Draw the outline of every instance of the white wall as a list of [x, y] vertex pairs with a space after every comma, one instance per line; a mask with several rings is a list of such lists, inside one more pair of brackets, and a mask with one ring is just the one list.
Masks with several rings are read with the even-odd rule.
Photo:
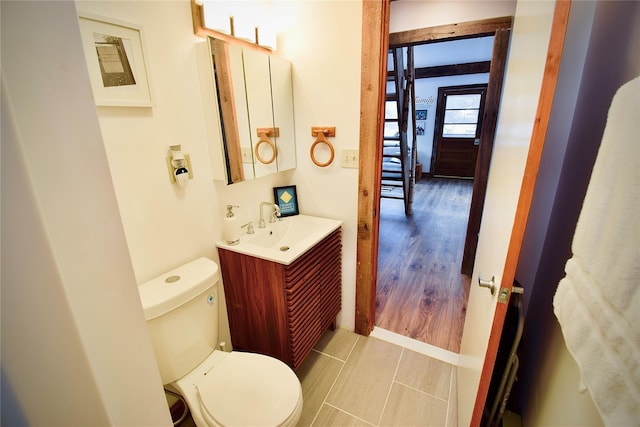
[[[78, 9], [142, 25], [155, 105], [150, 109], [110, 107], [98, 107], [98, 115], [132, 262], [139, 284], [197, 256], [206, 256], [217, 260], [216, 241], [222, 239], [222, 222], [225, 204], [240, 205], [236, 212], [240, 221], [257, 220], [259, 202], [273, 200], [273, 186], [297, 184], [300, 212], [344, 220], [343, 237], [343, 310], [339, 318], [339, 325], [352, 329], [354, 324], [357, 169], [341, 169], [338, 161], [340, 148], [358, 148], [360, 35], [361, 6], [359, 2], [277, 2], [276, 13], [281, 21], [278, 54], [293, 61], [294, 104], [296, 113], [297, 170], [228, 186], [212, 180], [199, 82], [195, 44], [206, 42], [192, 33], [190, 2], [183, 1], [77, 2]], [[336, 162], [322, 170], [312, 163], [309, 156], [311, 126], [336, 126], [336, 136], [332, 141], [336, 151]], [[183, 151], [191, 155], [194, 177], [184, 190], [170, 184], [164, 159], [169, 145], [181, 143]], [[220, 339], [229, 342], [227, 328], [223, 328]], [[327, 32], [326, 28], [341, 29]]]
[[[536, 281], [536, 274], [538, 270], [558, 184], [566, 152], [569, 134], [575, 110], [581, 79], [575, 76], [582, 76], [594, 15], [596, 2], [582, 2], [572, 7], [563, 53], [562, 66], [559, 71], [558, 84], [554, 98], [553, 111], [558, 113], [550, 119], [546, 140], [554, 142], [545, 145], [541, 160], [533, 199], [517, 270], [516, 279], [526, 286], [532, 286]], [[531, 298], [531, 291], [522, 295], [526, 314]]]
[[[354, 328], [355, 262], [358, 170], [341, 168], [338, 161], [340, 148], [358, 148], [360, 85], [361, 2], [275, 2], [282, 29], [278, 52], [293, 61], [298, 167], [295, 171], [230, 186], [212, 182], [198, 79], [194, 44], [203, 41], [192, 34], [189, 1], [77, 2], [80, 9], [142, 25], [155, 105], [151, 108], [97, 107], [97, 122], [91, 100], [72, 3], [64, 2], [22, 2], [14, 11], [2, 1], [2, 39], [12, 41], [12, 51], [3, 43], [2, 72], [17, 121], [15, 139], [23, 140], [26, 165], [17, 171], [31, 176], [35, 201], [24, 201], [24, 208], [37, 216], [30, 224], [45, 223], [45, 230], [34, 230], [34, 242], [28, 250], [51, 242], [43, 257], [55, 258], [56, 266], [30, 262], [27, 268], [41, 268], [50, 279], [44, 284], [39, 276], [22, 279], [25, 268], [3, 268], [3, 371], [9, 366], [6, 357], [25, 358], [40, 376], [25, 389], [19, 389], [27, 375], [23, 370], [8, 371], [17, 398], [32, 417], [29, 405], [37, 405], [41, 384], [61, 384], [43, 362], [49, 359], [60, 363], [59, 373], [67, 379], [75, 372], [96, 383], [67, 384], [56, 390], [81, 395], [97, 423], [162, 425], [168, 421], [159, 384], [135, 286], [197, 256], [217, 257], [214, 242], [221, 238], [224, 204], [240, 204], [240, 221], [257, 218], [259, 201], [272, 199], [272, 186], [297, 184], [301, 212], [344, 220], [343, 283], [343, 310], [338, 320], [341, 327]], [[514, 2], [414, 2], [400, 0], [392, 3], [392, 31], [513, 14]], [[309, 159], [310, 126], [336, 126], [336, 162], [327, 168], [318, 168]], [[195, 177], [183, 191], [170, 184], [164, 160], [168, 146], [179, 142], [191, 156]], [[47, 328], [27, 327], [29, 316], [42, 307], [28, 304], [41, 294], [56, 305], [49, 307], [60, 323], [50, 322]], [[10, 337], [19, 340], [31, 336], [30, 345], [43, 345], [36, 354], [16, 345], [14, 352], [5, 353]], [[19, 242], [24, 228], [17, 228], [5, 238], [3, 214], [3, 263], [6, 267], [5, 246]], [[65, 59], [63, 66], [43, 68], [42, 64], [58, 64], [57, 57], [45, 62], [39, 52]], [[8, 313], [17, 317], [5, 317], [6, 307], [13, 302], [19, 310]], [[66, 132], [81, 127], [82, 133], [70, 137]], [[69, 354], [54, 352], [61, 342]], [[56, 409], [39, 407], [42, 417]], [[421, 13], [408, 10], [408, 6], [427, 8]], [[7, 62], [7, 52], [12, 52], [15, 63]], [[3, 176], [3, 200], [8, 180]], [[3, 175], [6, 169], [3, 144]], [[15, 286], [7, 285], [14, 276]], [[31, 33], [24, 28], [39, 28]]]
[[[301, 212], [331, 218], [343, 220], [343, 278], [342, 311], [338, 318], [338, 325], [353, 330], [355, 323], [355, 285], [357, 218], [358, 169], [340, 168], [340, 151], [346, 148], [357, 149], [359, 145], [360, 107], [360, 74], [362, 6], [360, 1], [320, 2], [274, 2], [276, 15], [286, 19], [282, 24], [283, 31], [279, 40], [278, 51], [293, 62], [294, 101], [295, 111], [297, 150], [297, 168], [290, 179], [297, 187]], [[336, 158], [330, 166], [323, 168], [317, 167], [311, 160], [309, 151], [314, 139], [311, 135], [311, 126], [336, 126], [336, 138], [330, 138], [336, 153]], [[322, 154], [317, 150], [317, 155], [320, 159]]]
[[515, 0], [504, 1], [500, 0], [432, 0], [426, 1], [404, 0], [395, 0], [391, 5], [390, 33], [422, 28], [441, 25], [506, 16], [515, 16]]
[[[130, 257], [137, 283], [141, 284], [163, 273], [202, 255], [218, 261], [214, 242], [221, 238], [220, 222], [226, 202], [220, 203], [212, 175], [207, 144], [195, 45], [206, 41], [193, 34], [189, 1], [136, 1], [116, 2], [108, 1], [76, 1], [79, 13], [86, 12], [141, 26], [154, 106], [149, 108], [96, 107]], [[165, 158], [168, 154], [169, 145], [181, 144], [183, 152], [190, 155], [194, 177], [183, 190], [170, 182]], [[220, 341], [230, 342], [225, 306], [221, 304]], [[249, 206], [236, 199], [233, 204], [242, 206], [241, 214]]]
[[571, 253], [571, 242], [605, 125], [611, 99], [621, 85], [640, 74], [640, 58], [634, 53], [639, 50], [640, 6], [637, 2], [620, 2], [599, 1], [572, 3], [560, 74], [532, 207], [523, 244], [523, 250], [518, 267], [517, 277], [524, 286], [528, 305], [522, 346], [521, 369], [515, 392], [525, 425], [603, 425], [588, 392], [579, 392], [580, 373], [564, 344], [560, 328], [553, 312], [552, 302], [557, 284], [564, 275], [564, 266]]
[[[14, 386], [5, 394], [24, 406], [27, 418], [55, 420], [59, 412], [40, 404], [40, 414], [33, 413], [44, 384], [58, 385], [59, 397], [81, 395], [86, 411], [79, 411], [78, 421], [62, 417], [60, 424], [162, 425], [168, 418], [135, 285], [200, 255], [217, 259], [214, 242], [220, 239], [225, 204], [238, 204], [240, 220], [257, 219], [259, 201], [272, 199], [272, 187], [287, 184], [298, 184], [300, 211], [344, 220], [344, 309], [338, 321], [342, 327], [353, 328], [354, 316], [357, 170], [340, 168], [338, 162], [321, 170], [311, 163], [308, 152], [311, 143], [310, 126], [336, 126], [337, 136], [332, 140], [338, 157], [341, 147], [358, 148], [361, 2], [280, 3], [280, 16], [285, 18], [280, 51], [297, 63], [293, 70], [298, 144], [298, 170], [227, 187], [212, 181], [194, 46], [205, 41], [193, 35], [189, 1], [77, 2], [78, 9], [142, 26], [154, 102], [154, 108], [94, 107], [83, 58], [73, 2], [21, 2], [15, 13], [3, 2], [3, 40], [12, 40], [11, 57], [3, 45], [3, 72], [16, 70], [6, 84], [14, 102], [20, 101], [18, 133], [28, 132], [30, 170], [42, 186], [36, 197], [50, 209], [42, 214], [42, 221], [71, 221], [82, 228], [63, 236], [61, 227], [50, 256], [64, 259], [62, 277], [57, 283], [52, 273], [49, 286], [38, 295], [62, 300], [49, 308], [59, 316], [61, 327], [54, 335], [46, 327], [26, 341], [30, 346], [44, 340], [44, 347], [28, 358], [28, 349], [18, 345], [4, 355], [3, 368]], [[4, 268], [3, 281], [3, 342], [9, 344], [12, 330], [20, 340], [31, 331], [16, 326], [41, 306], [23, 307], [38, 294], [36, 288], [21, 289], [22, 281], [17, 284], [15, 300], [5, 279], [13, 270]], [[168, 146], [179, 142], [191, 157], [195, 177], [183, 191], [170, 184], [165, 162]], [[79, 381], [67, 385], [48, 371], [50, 364], [37, 365], [48, 357], [60, 364], [57, 374], [70, 379], [73, 368], [95, 386]], [[10, 356], [29, 361], [37, 378], [30, 383], [26, 372], [9, 369]], [[18, 317], [5, 317], [4, 304], [20, 300]], [[85, 134], [72, 138], [65, 134], [81, 125]], [[18, 236], [7, 232], [2, 245], [14, 243]], [[63, 344], [66, 354], [52, 352], [48, 346]], [[58, 66], [58, 60], [72, 61], [76, 72], [69, 71], [67, 61]], [[76, 357], [71, 345], [86, 347]], [[73, 286], [67, 283], [67, 274], [74, 278]], [[38, 32], [23, 31], [36, 25]], [[64, 86], [55, 79], [66, 77]], [[52, 42], [63, 50], [50, 48]]]
[[[217, 237], [216, 220], [223, 213], [218, 203], [211, 173], [203, 123], [203, 115], [194, 45], [205, 41], [193, 34], [189, 1], [77, 1], [78, 11], [84, 11], [142, 26], [145, 54], [148, 63], [154, 107], [147, 108], [97, 107], [98, 117], [133, 266], [138, 283], [144, 282], [199, 256], [213, 257], [215, 253], [214, 243]], [[170, 145], [181, 144], [183, 152], [190, 155], [194, 177], [183, 190], [171, 183], [165, 161]]]
[[[99, 423], [107, 424], [109, 419], [82, 345], [82, 339], [75, 325], [63, 278], [56, 265], [55, 255], [37, 205], [37, 201], [18, 135], [11, 105], [6, 98], [7, 90], [3, 78], [2, 97], [2, 265], [2, 388], [3, 424], [9, 425], [43, 424], [47, 422]], [[41, 378], [54, 385], [68, 381], [67, 375], [76, 377], [73, 386], [65, 390], [65, 396], [41, 385]], [[72, 419], [65, 414], [66, 410], [64, 402], [67, 398], [77, 403], [80, 409], [72, 414]], [[11, 394], [21, 407], [5, 403]], [[48, 322], [48, 328], [40, 327], [43, 321]], [[30, 398], [39, 393], [43, 399]], [[47, 354], [46, 360], [40, 359], [40, 354]]]
[[11, 41], [2, 45], [2, 320], [3, 425], [169, 425], [170, 420], [157, 369], [153, 362], [152, 348], [136, 290], [135, 281], [92, 99], [80, 41], [74, 2], [2, 2], [2, 41]]
[[531, 384], [534, 391], [531, 395], [527, 410], [523, 415], [524, 426], [565, 426], [598, 427], [604, 424], [588, 391], [580, 388], [581, 376], [578, 366], [566, 347], [560, 327], [556, 322], [551, 324], [545, 329], [547, 336], [546, 350], [541, 354], [542, 359], [536, 363], [537, 371], [535, 382]]

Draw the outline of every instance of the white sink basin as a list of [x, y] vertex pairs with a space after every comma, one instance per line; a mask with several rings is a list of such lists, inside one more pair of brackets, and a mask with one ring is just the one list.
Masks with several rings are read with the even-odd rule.
[[229, 245], [224, 242], [217, 242], [217, 247], [287, 265], [291, 263], [324, 238], [341, 226], [342, 221], [305, 215], [297, 215], [286, 217], [275, 223], [267, 223], [266, 228], [259, 228], [254, 224], [255, 234], [243, 233], [240, 238], [240, 243], [236, 245]]

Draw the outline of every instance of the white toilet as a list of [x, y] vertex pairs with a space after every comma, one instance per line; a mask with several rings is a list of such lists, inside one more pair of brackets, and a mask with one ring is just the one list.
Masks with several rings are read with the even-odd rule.
[[217, 264], [206, 258], [200, 258], [139, 286], [139, 291], [155, 352], [163, 384], [169, 388], [173, 388], [185, 399], [197, 426], [295, 426], [301, 416], [303, 401], [300, 382], [291, 368], [279, 360], [268, 356], [241, 352], [226, 352], [214, 349], [218, 343], [218, 284], [220, 276]]

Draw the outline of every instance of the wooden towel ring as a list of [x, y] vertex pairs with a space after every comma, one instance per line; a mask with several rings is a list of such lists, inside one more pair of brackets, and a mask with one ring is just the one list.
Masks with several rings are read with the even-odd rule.
[[[333, 162], [334, 158], [334, 148], [332, 144], [326, 139], [324, 131], [319, 130], [316, 134], [317, 137], [310, 149], [310, 155], [312, 160], [314, 164], [320, 167], [325, 167], [329, 165]], [[328, 161], [324, 163], [319, 162], [316, 158], [314, 153], [316, 146], [320, 143], [324, 143], [329, 147], [330, 151], [330, 157]]]
[[[268, 133], [264, 132], [259, 132], [259, 139], [255, 146], [254, 152], [256, 157], [261, 163], [265, 164], [269, 164], [273, 162], [276, 158], [277, 154], [277, 149], [275, 145], [268, 137]], [[271, 158], [265, 160], [261, 156], [259, 152], [259, 148], [262, 143], [268, 144], [271, 148], [272, 154]]]

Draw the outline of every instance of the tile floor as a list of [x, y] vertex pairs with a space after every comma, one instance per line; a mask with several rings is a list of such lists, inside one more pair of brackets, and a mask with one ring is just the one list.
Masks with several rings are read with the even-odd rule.
[[455, 366], [374, 337], [365, 337], [343, 329], [326, 333], [297, 372], [302, 384], [304, 402], [303, 413], [298, 426], [456, 426], [455, 387]]
[[[339, 328], [325, 334], [297, 372], [302, 385], [304, 402], [302, 415], [297, 427], [316, 426], [403, 426], [457, 426], [456, 412], [455, 377], [456, 371], [453, 365], [374, 337], [366, 337]], [[195, 427], [192, 418], [188, 417], [179, 427]]]

